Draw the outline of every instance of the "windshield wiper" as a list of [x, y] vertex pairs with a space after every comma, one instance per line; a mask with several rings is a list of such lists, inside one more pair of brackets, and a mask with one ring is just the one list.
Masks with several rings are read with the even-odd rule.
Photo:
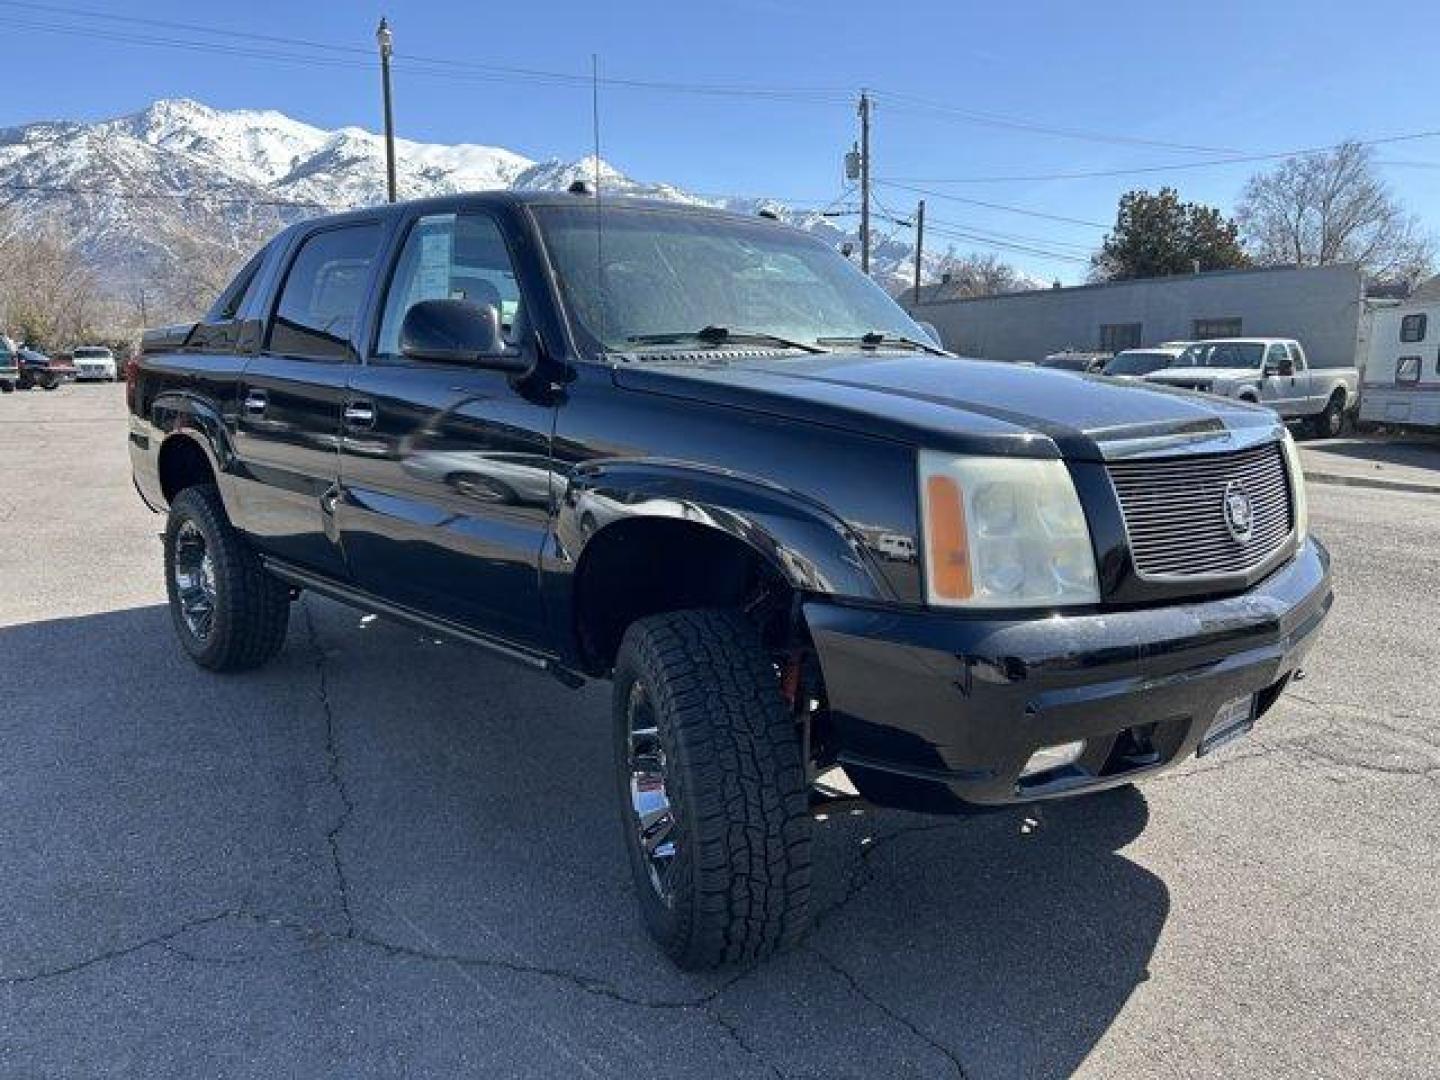
[[641, 345], [654, 345], [675, 344], [686, 341], [695, 341], [714, 346], [734, 344], [768, 344], [797, 349], [810, 353], [818, 353], [826, 351], [816, 345], [765, 332], [742, 331], [714, 325], [707, 325], [699, 330], [637, 335], [626, 337], [627, 343]]
[[822, 345], [834, 345], [857, 344], [864, 348], [872, 349], [888, 345], [895, 345], [917, 349], [932, 355], [948, 356], [952, 354], [930, 342], [906, 336], [873, 331], [861, 335], [825, 337], [818, 338], [817, 342]]

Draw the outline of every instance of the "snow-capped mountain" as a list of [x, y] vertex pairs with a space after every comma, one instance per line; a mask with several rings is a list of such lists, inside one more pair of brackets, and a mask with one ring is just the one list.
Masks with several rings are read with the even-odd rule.
[[[207, 251], [232, 262], [289, 222], [319, 213], [377, 203], [384, 199], [384, 142], [379, 135], [352, 126], [329, 132], [270, 110], [216, 110], [188, 99], [160, 100], [138, 113], [93, 123], [41, 122], [0, 130], [0, 203], [27, 228], [49, 228], [72, 241], [98, 268], [106, 291], [120, 298], [148, 280], [162, 280]], [[498, 188], [564, 190], [573, 180], [594, 178], [595, 159], [536, 161], [497, 146], [426, 144], [397, 139], [397, 184], [403, 198]], [[601, 161], [602, 182], [609, 190], [669, 200], [710, 204], [752, 213], [767, 204], [762, 200], [701, 198], [669, 184], [634, 180]], [[872, 266], [883, 285], [898, 285], [908, 276], [912, 248], [892, 240], [872, 249]], [[784, 218], [837, 244], [853, 238], [831, 218], [768, 204]]]

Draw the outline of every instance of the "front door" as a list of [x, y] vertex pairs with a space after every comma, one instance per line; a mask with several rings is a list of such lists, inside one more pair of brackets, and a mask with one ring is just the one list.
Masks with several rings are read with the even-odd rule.
[[290, 257], [263, 350], [246, 364], [239, 391], [236, 444], [240, 524], [264, 552], [323, 575], [342, 579], [347, 573], [333, 518], [338, 478], [338, 446], [347, 381], [358, 357], [354, 341], [379, 250], [382, 231], [380, 222], [358, 222], [324, 229], [304, 237]]
[[542, 391], [530, 390], [507, 373], [468, 366], [411, 360], [400, 353], [400, 326], [409, 307], [422, 299], [457, 298], [497, 307], [508, 342], [526, 351], [535, 347], [526, 328], [525, 307], [504, 236], [494, 219], [483, 212], [421, 216], [412, 222], [386, 290], [381, 318], [366, 363], [350, 371], [340, 467], [343, 497], [336, 514], [355, 583], [382, 599], [523, 645], [546, 646], [538, 580], [538, 562], [549, 524], [552, 486], [550, 448], [555, 410]]
[[1285, 345], [1280, 343], [1272, 343], [1267, 347], [1262, 375], [1262, 402], [1276, 410], [1282, 417], [1295, 415], [1299, 411], [1301, 391], [1293, 362]]

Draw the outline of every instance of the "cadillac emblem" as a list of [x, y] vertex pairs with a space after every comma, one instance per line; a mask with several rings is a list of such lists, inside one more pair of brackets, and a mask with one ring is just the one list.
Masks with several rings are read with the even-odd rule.
[[1238, 481], [1231, 481], [1225, 488], [1223, 500], [1224, 517], [1227, 528], [1233, 538], [1240, 543], [1245, 543], [1251, 538], [1253, 526], [1253, 512], [1250, 497]]

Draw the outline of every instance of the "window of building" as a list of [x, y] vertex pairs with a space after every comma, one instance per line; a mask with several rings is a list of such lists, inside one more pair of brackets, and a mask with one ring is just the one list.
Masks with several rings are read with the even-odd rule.
[[1427, 316], [1424, 312], [1403, 316], [1401, 323], [1400, 340], [1404, 343], [1414, 343], [1424, 341], [1427, 330]]
[[388, 288], [375, 355], [392, 359], [400, 357], [400, 334], [404, 316], [416, 302], [434, 299], [460, 299], [496, 307], [507, 342], [518, 339], [520, 294], [508, 250], [498, 227], [490, 217], [476, 214], [443, 214], [420, 217], [410, 232]]
[[1124, 324], [1101, 324], [1099, 335], [1099, 349], [1103, 352], [1116, 353], [1139, 346], [1142, 338], [1142, 323], [1126, 323]]
[[1192, 323], [1192, 339], [1197, 340], [1202, 340], [1231, 337], [1239, 337], [1242, 333], [1242, 318], [1215, 318], [1195, 319]]
[[1398, 357], [1395, 378], [1396, 384], [1409, 384], [1418, 383], [1421, 370], [1421, 357], [1417, 355]]
[[329, 359], [353, 356], [352, 335], [360, 313], [381, 233], [378, 224], [367, 223], [326, 230], [306, 238], [290, 265], [274, 316], [269, 343], [269, 351], [288, 356]]

